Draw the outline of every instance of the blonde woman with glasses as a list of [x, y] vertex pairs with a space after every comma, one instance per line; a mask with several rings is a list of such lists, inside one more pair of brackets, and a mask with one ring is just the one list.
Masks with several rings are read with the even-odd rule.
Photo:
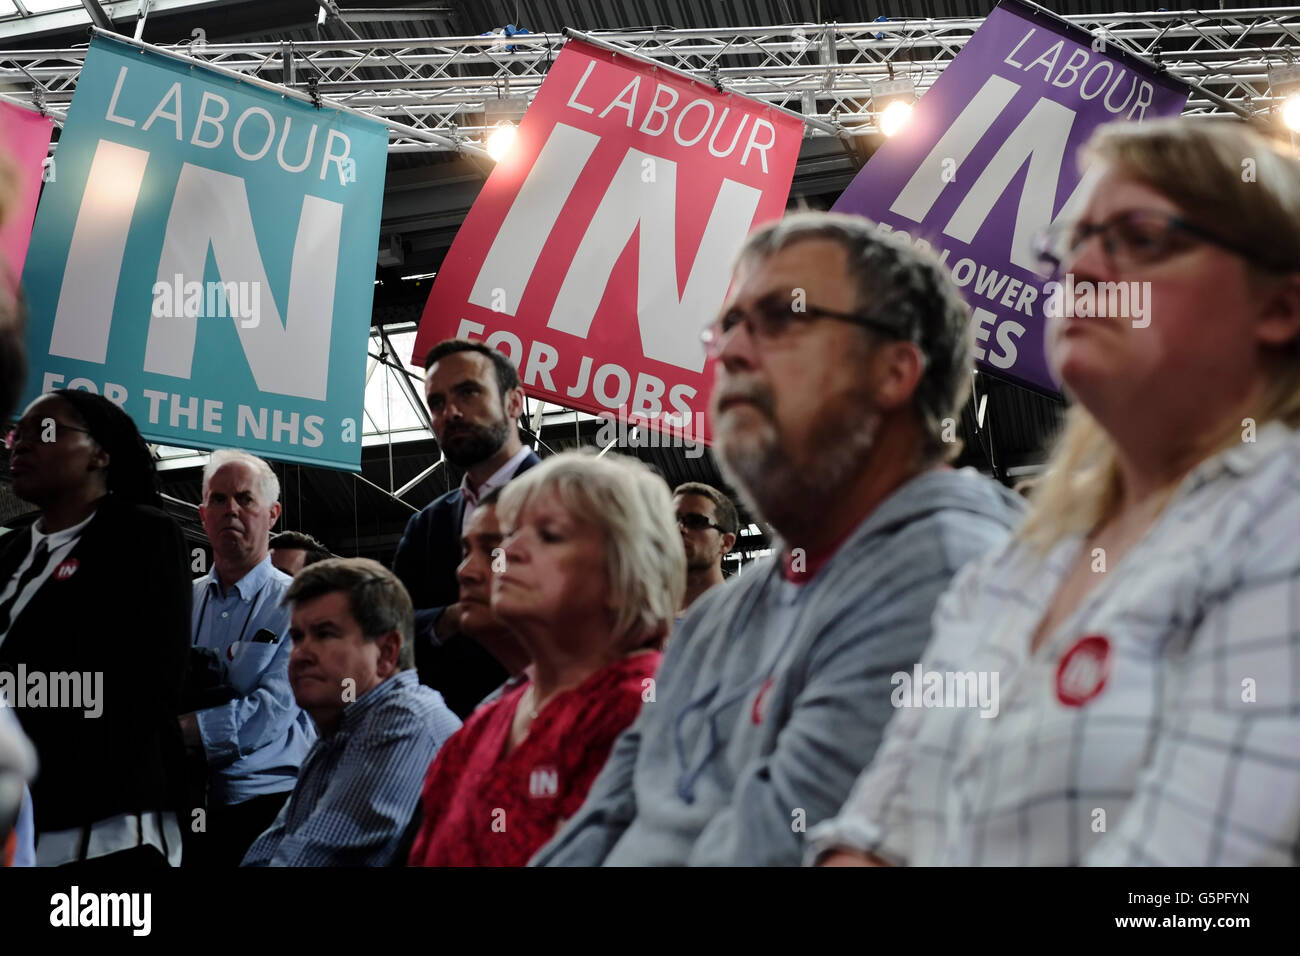
[[[1300, 444], [1300, 163], [1240, 122], [1177, 119], [1102, 129], [1083, 153], [1101, 176], [1080, 218], [1054, 228], [1042, 250], [1073, 298], [1059, 300], [1047, 333], [1050, 364], [1075, 402], [1062, 440], [1033, 496], [1030, 515], [1010, 545], [964, 570], [940, 602], [922, 672], [946, 688], [973, 675], [1000, 689], [996, 708], [914, 706], [915, 696], [903, 699], [878, 752], [837, 817], [810, 832], [807, 859], [826, 865], [1295, 865], [1300, 848]], [[1103, 307], [1104, 297], [1124, 289], [1130, 314]]]

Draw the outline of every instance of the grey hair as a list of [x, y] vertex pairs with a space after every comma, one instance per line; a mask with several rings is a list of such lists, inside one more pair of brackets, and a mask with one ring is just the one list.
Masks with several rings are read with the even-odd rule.
[[898, 329], [901, 337], [918, 345], [926, 365], [912, 400], [922, 426], [924, 442], [923, 456], [928, 460], [951, 460], [961, 451], [961, 441], [944, 441], [945, 419], [956, 420], [969, 393], [972, 362], [970, 309], [937, 256], [890, 234], [881, 234], [873, 221], [862, 216], [802, 211], [760, 227], [750, 234], [737, 259], [765, 259], [799, 241], [822, 239], [835, 242], [845, 250], [849, 275], [856, 284], [858, 307]]
[[655, 636], [667, 637], [685, 592], [686, 559], [667, 483], [637, 459], [614, 455], [598, 457], [591, 451], [571, 451], [556, 454], [504, 486], [497, 509], [503, 528], [513, 526], [528, 503], [542, 493], [553, 492], [575, 519], [595, 525], [603, 533], [608, 592], [614, 613], [613, 639], [628, 648]]
[[202, 475], [202, 499], [206, 501], [210, 480], [219, 469], [227, 464], [238, 463], [249, 465], [257, 474], [261, 503], [268, 506], [278, 501], [280, 493], [280, 483], [270, 466], [266, 461], [245, 451], [234, 449], [220, 449], [213, 452], [204, 467]]

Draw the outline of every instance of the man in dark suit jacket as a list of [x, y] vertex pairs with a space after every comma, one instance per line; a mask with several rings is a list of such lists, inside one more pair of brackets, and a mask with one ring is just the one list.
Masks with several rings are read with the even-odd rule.
[[461, 561], [461, 532], [480, 497], [540, 462], [538, 456], [520, 442], [515, 424], [523, 410], [524, 396], [516, 368], [502, 352], [478, 342], [447, 340], [435, 346], [426, 356], [425, 392], [433, 430], [446, 459], [466, 471], [460, 486], [439, 497], [410, 519], [393, 559], [393, 570], [409, 591], [415, 608], [416, 660], [421, 682], [441, 692], [449, 707], [463, 719], [509, 676], [495, 658], [461, 630], [456, 570]]

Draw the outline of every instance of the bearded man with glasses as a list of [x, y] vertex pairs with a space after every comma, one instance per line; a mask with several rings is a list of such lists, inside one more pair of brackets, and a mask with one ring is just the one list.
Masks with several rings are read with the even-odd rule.
[[805, 212], [762, 227], [750, 236], [741, 254], [727, 302], [705, 339], [717, 361], [712, 406], [715, 451], [725, 479], [778, 535], [773, 556], [755, 563], [737, 581], [702, 596], [674, 631], [656, 680], [655, 699], [620, 738], [581, 810], [533, 862], [545, 865], [798, 865], [805, 828], [830, 817], [872, 755], [893, 712], [893, 674], [911, 671], [927, 643], [936, 600], [958, 567], [1005, 541], [1020, 505], [1011, 493], [970, 470], [956, 471], [945, 465], [959, 448], [943, 438], [965, 399], [971, 361], [968, 308], [936, 259], [886, 235], [860, 217]]

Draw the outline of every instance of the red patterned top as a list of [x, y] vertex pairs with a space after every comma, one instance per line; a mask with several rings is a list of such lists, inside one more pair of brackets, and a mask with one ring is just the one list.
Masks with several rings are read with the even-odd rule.
[[662, 654], [652, 651], [619, 659], [592, 675], [579, 686], [556, 695], [541, 711], [524, 740], [503, 759], [517, 705], [531, 683], [526, 681], [501, 698], [475, 712], [466, 724], [442, 746], [427, 772], [422, 793], [423, 820], [408, 861], [411, 866], [523, 866], [579, 808], [619, 734], [630, 725], [640, 711], [645, 680], [656, 674]]

